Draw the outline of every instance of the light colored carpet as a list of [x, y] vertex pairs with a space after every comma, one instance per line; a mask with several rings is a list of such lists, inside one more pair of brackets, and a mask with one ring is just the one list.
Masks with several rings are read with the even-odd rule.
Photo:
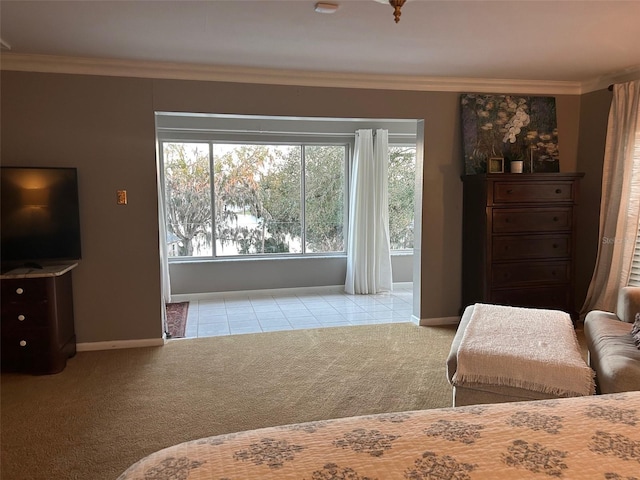
[[60, 374], [39, 377], [11, 374], [2, 374], [1, 409], [1, 475], [4, 480], [114, 479], [131, 464], [149, 453], [174, 444], [207, 436], [269, 426], [366, 414], [443, 407], [451, 405], [451, 389], [445, 378], [445, 362], [456, 327], [422, 327], [404, 323], [288, 331], [171, 341], [163, 347], [78, 353]]

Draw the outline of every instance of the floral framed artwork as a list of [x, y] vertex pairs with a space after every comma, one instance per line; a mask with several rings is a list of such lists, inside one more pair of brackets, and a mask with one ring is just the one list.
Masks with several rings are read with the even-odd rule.
[[510, 161], [519, 160], [523, 161], [523, 173], [552, 172], [559, 172], [559, 161], [558, 138], [555, 97], [550, 97], [468, 93], [461, 95], [461, 120], [465, 175], [495, 172], [496, 158], [504, 158], [504, 171], [509, 172]]

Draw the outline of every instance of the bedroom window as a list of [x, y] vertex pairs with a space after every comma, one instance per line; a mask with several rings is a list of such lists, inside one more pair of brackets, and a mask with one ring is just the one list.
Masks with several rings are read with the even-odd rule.
[[236, 143], [215, 143], [162, 142], [162, 148], [168, 247], [170, 257], [221, 257], [293, 254], [328, 254], [344, 252], [345, 198], [345, 176], [348, 145]]
[[296, 256], [305, 255], [345, 255], [348, 227], [349, 170], [355, 143], [355, 132], [360, 128], [383, 128], [389, 131], [389, 230], [392, 253], [410, 253], [414, 246], [414, 218], [417, 121], [404, 119], [368, 119], [292, 117], [156, 112], [156, 127], [162, 183], [168, 254], [172, 261]]
[[416, 145], [389, 145], [389, 165], [388, 170], [389, 180], [388, 189], [390, 246], [392, 251], [405, 251], [412, 250], [414, 246], [414, 212], [415, 188]]

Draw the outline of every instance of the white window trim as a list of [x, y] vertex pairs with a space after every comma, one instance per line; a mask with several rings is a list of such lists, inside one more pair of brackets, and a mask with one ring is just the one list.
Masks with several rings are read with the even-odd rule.
[[[211, 145], [216, 143], [235, 144], [343, 145], [347, 147], [345, 166], [345, 197], [344, 226], [348, 226], [348, 204], [351, 166], [356, 130], [366, 128], [376, 129], [381, 128], [389, 130], [389, 146], [409, 146], [416, 145], [416, 132], [418, 121], [414, 119], [381, 119], [305, 117], [286, 117], [210, 114], [200, 114], [173, 112], [156, 112], [156, 134], [159, 147], [161, 184], [164, 191], [164, 161], [162, 144], [173, 142], [209, 144], [211, 171], [213, 160], [211, 153]], [[263, 260], [283, 260], [295, 258], [346, 257], [346, 246], [343, 252], [293, 253], [216, 256], [214, 243], [211, 256], [185, 257], [168, 257], [170, 263], [192, 263]], [[412, 250], [391, 250], [391, 256], [399, 256], [412, 254]], [[348, 228], [344, 228], [344, 245], [348, 243]], [[212, 184], [212, 199], [214, 195]]]

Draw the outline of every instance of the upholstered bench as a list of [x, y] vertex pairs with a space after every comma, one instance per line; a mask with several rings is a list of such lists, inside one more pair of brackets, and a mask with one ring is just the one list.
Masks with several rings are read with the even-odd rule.
[[[559, 311], [477, 304], [466, 307], [451, 346], [446, 365], [448, 382], [453, 386], [453, 406], [547, 399], [594, 394], [593, 373], [583, 359], [571, 320], [568, 314]], [[473, 377], [460, 378], [460, 346], [470, 341], [469, 324], [474, 321], [474, 332], [481, 326], [476, 323], [484, 321], [475, 314], [478, 308], [493, 316], [494, 311], [502, 320], [489, 329], [488, 341], [491, 345], [486, 356], [501, 355], [505, 357], [488, 358], [496, 371], [480, 373], [474, 381]], [[531, 378], [523, 374], [522, 380], [509, 378], [509, 369], [519, 364], [531, 369]], [[566, 392], [561, 386], [563, 375], [568, 384], [573, 383]], [[544, 385], [544, 369], [549, 373], [549, 385]], [[574, 376], [580, 377], [580, 384], [576, 387]], [[494, 320], [483, 320], [490, 324]], [[492, 327], [494, 335], [490, 337]], [[496, 346], [497, 353], [493, 351]]]

